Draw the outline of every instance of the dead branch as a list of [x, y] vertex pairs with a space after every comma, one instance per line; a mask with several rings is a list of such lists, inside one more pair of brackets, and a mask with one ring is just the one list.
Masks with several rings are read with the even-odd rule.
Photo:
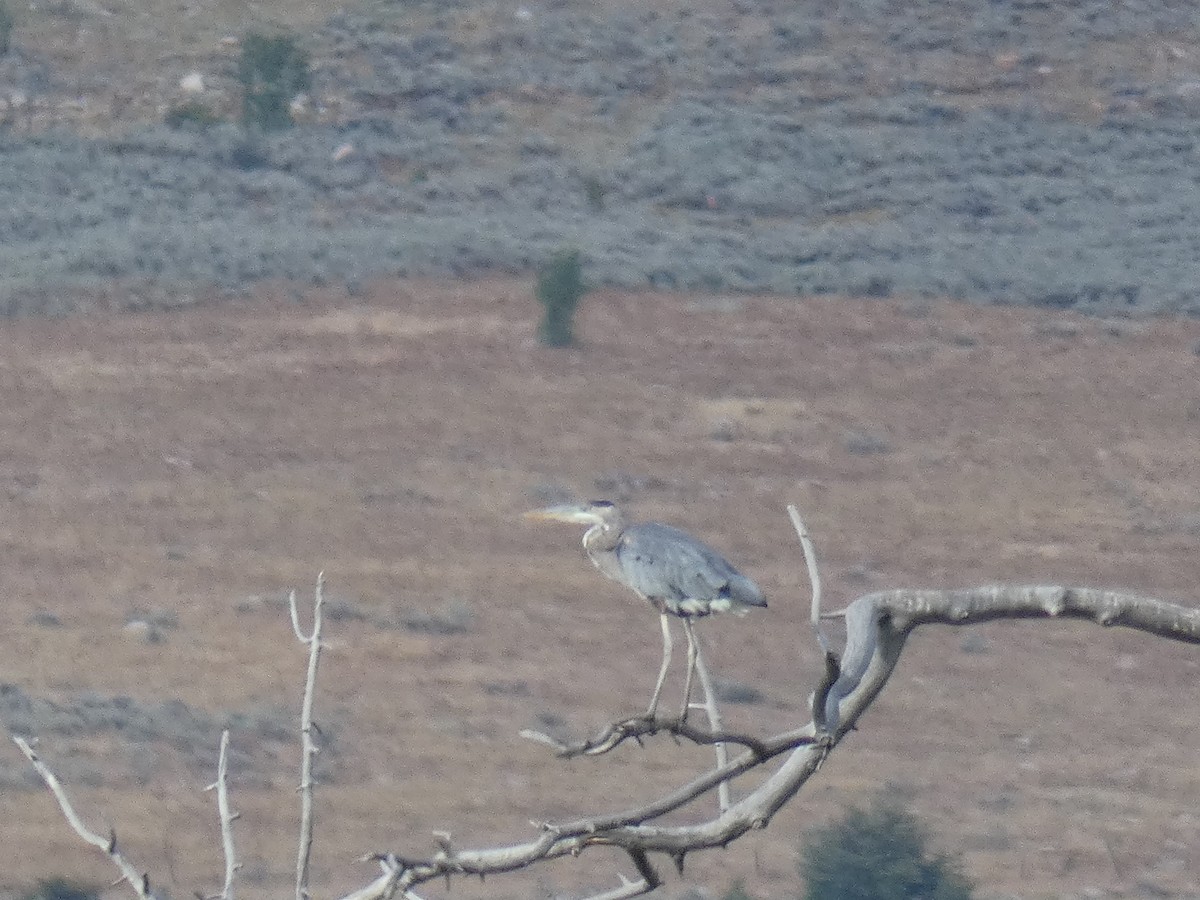
[[810, 703], [814, 728], [820, 734], [828, 731], [826, 707], [828, 697], [839, 677], [841, 661], [821, 626], [822, 586], [813, 542], [796, 507], [789, 504], [786, 509], [802, 548], [807, 571], [810, 577], [811, 597], [810, 621], [825, 659], [825, 670], [822, 679], [812, 697]]
[[[497, 848], [456, 852], [452, 871], [475, 874], [501, 873], [597, 846], [619, 847], [627, 851], [660, 852], [676, 858], [683, 854], [726, 845], [753, 829], [765, 827], [776, 812], [800, 790], [881, 691], [900, 656], [907, 635], [923, 624], [967, 625], [999, 619], [1065, 617], [1136, 629], [1164, 638], [1200, 644], [1200, 609], [1106, 590], [1052, 586], [1001, 586], [947, 591], [889, 591], [861, 597], [837, 615], [845, 617], [849, 638], [839, 667], [835, 655], [828, 655], [823, 685], [813, 696], [824, 699], [826, 727], [819, 730], [815, 722], [787, 734], [764, 740], [757, 752], [746, 751], [722, 768], [708, 772], [660, 800], [615, 815], [590, 817], [566, 824], [548, 825], [536, 841]], [[683, 807], [722, 780], [739, 775], [785, 753], [789, 756], [760, 786], [719, 815], [690, 825], [658, 824], [653, 820]], [[448, 861], [428, 858], [405, 860], [413, 885], [447, 874]]]
[[[704, 694], [703, 706], [708, 720], [710, 732], [715, 734], [723, 731], [723, 724], [716, 698], [715, 689], [697, 636], [690, 620], [683, 619], [690, 641], [689, 646], [694, 649], [694, 666]], [[718, 812], [722, 813], [729, 808], [731, 802], [729, 780], [723, 780], [717, 786]], [[718, 739], [713, 741], [716, 765], [719, 770], [728, 763], [728, 748], [726, 742]]]
[[370, 860], [377, 861], [383, 873], [377, 879], [358, 891], [346, 896], [343, 900], [389, 900], [399, 892], [405, 900], [422, 900], [418, 895], [406, 889], [401, 885], [406, 871], [394, 854], [387, 854], [382, 857], [374, 855], [364, 857], [363, 861]]
[[822, 651], [827, 655], [832, 652], [832, 644], [820, 625], [821, 619], [822, 586], [814, 546], [806, 527], [796, 507], [789, 504], [786, 509], [794, 529], [801, 544], [807, 571], [810, 579], [811, 595], [811, 609], [810, 620]]
[[236, 871], [240, 867], [236, 859], [236, 850], [232, 832], [232, 824], [238, 815], [230, 810], [228, 794], [228, 766], [229, 732], [226, 728], [222, 733], [219, 754], [217, 780], [205, 790], [216, 790], [225, 868], [224, 884], [220, 893], [214, 896], [220, 900], [234, 900], [233, 885]]
[[999, 585], [955, 590], [893, 590], [864, 595], [834, 615], [846, 618], [847, 638], [840, 675], [828, 695], [825, 706], [828, 729], [843, 733], [882, 690], [903, 649], [907, 636], [920, 625], [938, 624], [964, 626], [1000, 619], [1068, 618], [1094, 622], [1105, 627], [1123, 627], [1186, 643], [1200, 643], [1200, 610], [1153, 598], [1099, 589], [1049, 585], [1031, 586], [1008, 586]]
[[116, 833], [112, 830], [106, 838], [88, 829], [76, 812], [57, 778], [24, 738], [15, 735], [11, 738], [29, 760], [55, 798], [72, 829], [86, 842], [97, 848], [109, 858], [121, 874], [121, 878], [115, 883], [126, 882], [141, 900], [153, 900], [149, 876], [136, 868], [125, 859], [118, 850]]
[[641, 878], [637, 881], [631, 881], [621, 876], [622, 885], [612, 890], [587, 898], [587, 900], [624, 900], [650, 893], [662, 884], [661, 879], [645, 853], [640, 851], [630, 851], [629, 855]]
[[[423, 858], [396, 857], [407, 871], [403, 882], [414, 885], [456, 874], [487, 875], [523, 869], [539, 861], [579, 854], [591, 846], [609, 846], [644, 852], [659, 851], [678, 859], [691, 851], [726, 845], [751, 829], [762, 828], [795, 790], [788, 792], [790, 782], [781, 778], [782, 769], [747, 797], [733, 804], [727, 811], [700, 826], [656, 826], [644, 824], [687, 805], [720, 783], [750, 770], [792, 750], [793, 755], [784, 766], [788, 779], [807, 780], [820, 766], [828, 752], [829, 738], [813, 736], [809, 727], [764, 740], [758, 752], [746, 751], [721, 768], [704, 773], [679, 789], [645, 805], [611, 815], [591, 817], [561, 824], [545, 824], [539, 837], [531, 842], [481, 850], [462, 850], [449, 854], [442, 852]], [[806, 762], [794, 762], [796, 753], [812, 751]]]
[[314, 596], [312, 631], [307, 635], [301, 630], [295, 592], [289, 593], [289, 609], [294, 632], [298, 640], [309, 647], [309, 659], [300, 722], [302, 749], [299, 790], [301, 798], [301, 820], [297, 861], [295, 892], [296, 900], [309, 900], [309, 871], [314, 829], [314, 790], [313, 763], [318, 751], [314, 737], [313, 706], [320, 653], [322, 648], [321, 635], [323, 620], [324, 588], [324, 571], [318, 575]]
[[551, 747], [559, 757], [570, 759], [579, 756], [593, 756], [607, 753], [629, 740], [639, 741], [644, 738], [664, 733], [701, 745], [708, 745], [720, 743], [740, 745], [763, 757], [767, 753], [766, 746], [761, 740], [751, 735], [733, 732], [704, 730], [677, 719], [672, 720], [640, 716], [610, 724], [593, 737], [577, 742], [563, 742], [536, 730], [527, 729], [520, 732], [520, 736]]

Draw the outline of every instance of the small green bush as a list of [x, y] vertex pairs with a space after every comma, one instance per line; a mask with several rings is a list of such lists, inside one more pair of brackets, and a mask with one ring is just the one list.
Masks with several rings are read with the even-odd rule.
[[972, 887], [952, 857], [929, 854], [925, 830], [917, 818], [894, 801], [886, 799], [876, 802], [870, 809], [852, 808], [843, 819], [811, 833], [802, 849], [800, 870], [806, 884], [805, 900], [970, 900]]
[[598, 175], [587, 175], [583, 181], [584, 191], [586, 200], [591, 211], [598, 213], [604, 211], [606, 198], [608, 191], [604, 183]]
[[203, 129], [218, 123], [220, 120], [219, 116], [205, 105], [197, 101], [189, 101], [171, 107], [167, 112], [164, 118], [164, 123], [169, 127], [176, 129], [192, 126]]
[[0, 56], [8, 53], [11, 48], [11, 44], [12, 32], [15, 26], [15, 17], [7, 2], [0, 0]]
[[229, 161], [235, 168], [245, 171], [249, 171], [266, 167], [270, 162], [270, 154], [265, 142], [256, 133], [252, 132], [246, 135], [232, 147], [229, 156]]
[[40, 880], [34, 888], [23, 895], [23, 900], [99, 900], [101, 889], [75, 880], [59, 877], [53, 877], [44, 880]]
[[537, 277], [536, 296], [545, 309], [539, 328], [538, 337], [542, 344], [553, 347], [565, 347], [574, 344], [573, 317], [579, 301], [586, 291], [582, 278], [582, 270], [579, 250], [565, 250], [560, 252], [540, 270]]
[[242, 121], [245, 128], [268, 131], [285, 129], [293, 124], [290, 106], [292, 100], [311, 86], [311, 74], [308, 54], [299, 46], [296, 38], [288, 35], [269, 35], [253, 32], [243, 37], [237, 75], [242, 91]]

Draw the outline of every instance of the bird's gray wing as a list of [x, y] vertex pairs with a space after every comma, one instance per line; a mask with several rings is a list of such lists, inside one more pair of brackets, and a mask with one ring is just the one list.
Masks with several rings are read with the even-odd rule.
[[731, 581], [749, 583], [718, 553], [696, 538], [678, 529], [657, 523], [643, 523], [626, 529], [617, 548], [617, 558], [626, 583], [644, 597], [666, 601], [701, 600], [708, 601], [730, 596]]

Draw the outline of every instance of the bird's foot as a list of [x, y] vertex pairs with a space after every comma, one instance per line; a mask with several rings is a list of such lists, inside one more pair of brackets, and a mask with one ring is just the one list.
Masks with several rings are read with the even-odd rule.
[[661, 725], [661, 720], [657, 719], [655, 715], [647, 712], [630, 716], [617, 722], [613, 727], [640, 740], [640, 735], [656, 732]]

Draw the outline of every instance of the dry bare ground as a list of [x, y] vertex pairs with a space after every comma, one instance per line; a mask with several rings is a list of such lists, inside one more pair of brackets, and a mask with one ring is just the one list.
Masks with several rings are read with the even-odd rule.
[[[1048, 581], [1121, 587], [1193, 603], [1200, 578], [1200, 401], [1196, 392], [1200, 323], [1171, 319], [1131, 322], [952, 304], [596, 293], [584, 300], [581, 348], [559, 352], [536, 346], [529, 282], [376, 282], [357, 298], [266, 287], [252, 303], [182, 312], [6, 322], [0, 332], [4, 593], [9, 625], [0, 636], [0, 680], [66, 704], [86, 691], [147, 704], [174, 699], [211, 714], [298, 704], [305, 658], [277, 601], [289, 586], [308, 591], [320, 567], [344, 615], [331, 623], [317, 707], [332, 744], [323, 757], [313, 885], [320, 895], [363, 884], [374, 872], [353, 859], [367, 850], [427, 850], [433, 829], [451, 829], [462, 846], [528, 835], [530, 822], [624, 805], [708, 763], [708, 753], [662, 740], [604, 758], [563, 763], [517, 736], [525, 726], [583, 732], [643, 705], [659, 659], [656, 618], [592, 571], [571, 529], [527, 526], [518, 514], [558, 492], [626, 500], [638, 514], [684, 524], [726, 551], [771, 597], [766, 613], [702, 626], [716, 673], [763, 692], [761, 703], [727, 706], [729, 725], [768, 733], [800, 720], [821, 662], [805, 628], [807, 584], [783, 504], [799, 505], [820, 548], [831, 605], [876, 588]], [[1189, 648], [1060, 622], [922, 632], [881, 700], [810, 787], [770, 827], [722, 853], [689, 859], [686, 881], [721, 891], [736, 877], [763, 899], [796, 896], [795, 851], [803, 830], [883, 788], [908, 795], [990, 897], [1143, 896], [1150, 890], [1196, 893], [1199, 720], [1192, 695], [1200, 662]], [[207, 772], [161, 741], [140, 747], [113, 729], [45, 737], [42, 752], [94, 771], [71, 791], [90, 821], [117, 825], [126, 853], [181, 896], [218, 887], [221, 865]], [[246, 898], [289, 891], [296, 820], [296, 743], [235, 732], [234, 796]], [[65, 827], [49, 795], [5, 786], [4, 873], [10, 887], [55, 874], [112, 875]], [[533, 897], [611, 885], [625, 860], [597, 855], [483, 885], [455, 881], [454, 897]], [[174, 614], [179, 624], [154, 644], [122, 630], [133, 608]], [[49, 628], [33, 617], [48, 611], [63, 623]]]

